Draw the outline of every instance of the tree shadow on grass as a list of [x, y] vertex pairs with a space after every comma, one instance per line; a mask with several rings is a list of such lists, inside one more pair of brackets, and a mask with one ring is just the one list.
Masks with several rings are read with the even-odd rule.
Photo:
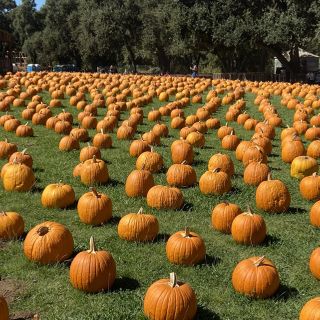
[[133, 291], [139, 288], [140, 286], [139, 282], [135, 279], [127, 277], [122, 277], [120, 278], [116, 278], [116, 279], [112, 288], [112, 292], [127, 291]]
[[201, 306], [198, 305], [198, 307], [197, 314], [195, 319], [198, 320], [221, 320], [221, 317], [214, 312], [210, 310], [205, 307]]
[[281, 284], [276, 294], [273, 298], [274, 300], [279, 301], [286, 301], [291, 298], [296, 297], [299, 295], [299, 291], [296, 288], [287, 286], [288, 285]]

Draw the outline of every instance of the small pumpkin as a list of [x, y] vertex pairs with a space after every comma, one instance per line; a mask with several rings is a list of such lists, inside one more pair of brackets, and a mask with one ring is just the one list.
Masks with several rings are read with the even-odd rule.
[[262, 148], [256, 145], [251, 145], [253, 146], [249, 146], [243, 155], [242, 162], [245, 167], [251, 162], [254, 161], [258, 162], [267, 163], [267, 157], [265, 153]]
[[211, 221], [213, 228], [223, 233], [230, 234], [231, 232], [231, 227], [232, 223], [236, 216], [237, 216], [242, 212], [239, 206], [238, 205], [227, 202], [222, 202], [215, 206], [212, 211], [211, 216]]
[[310, 223], [315, 227], [319, 228], [320, 226], [320, 201], [316, 201], [311, 208], [310, 213]]
[[110, 198], [106, 195], [102, 193], [98, 193], [95, 188], [91, 188], [90, 192], [85, 193], [80, 197], [77, 205], [77, 209], [80, 220], [84, 223], [92, 225], [98, 225], [108, 222], [112, 217], [112, 202]]
[[151, 151], [146, 151], [139, 155], [139, 156], [136, 161], [136, 168], [139, 170], [147, 170], [151, 172], [151, 173], [155, 173], [161, 171], [164, 165], [163, 159], [161, 155], [159, 153], [155, 152], [153, 148], [151, 148]]
[[235, 290], [240, 293], [247, 296], [254, 298], [268, 298], [274, 295], [278, 291], [280, 283], [279, 275], [276, 266], [272, 262], [272, 261], [263, 256], [261, 257], [253, 257], [243, 260], [237, 264], [232, 274], [232, 284]]
[[205, 257], [206, 251], [204, 242], [202, 238], [196, 233], [190, 231], [188, 227], [183, 231], [179, 231], [170, 236], [167, 242], [166, 247], [166, 251], [167, 257], [170, 262], [174, 264], [187, 265], [194, 265], [199, 263], [203, 261]]
[[101, 131], [101, 132], [96, 134], [93, 139], [93, 146], [98, 148], [101, 149], [111, 148], [112, 146], [112, 138], [109, 134], [105, 133], [104, 132], [102, 128]]
[[232, 176], [234, 173], [234, 165], [232, 160], [229, 155], [220, 153], [217, 153], [210, 158], [208, 164], [208, 170], [210, 171], [216, 168], [220, 168], [221, 170], [222, 171], [226, 173], [230, 176]]
[[107, 251], [97, 251], [95, 245], [93, 237], [91, 237], [89, 250], [78, 253], [71, 263], [70, 270], [70, 281], [73, 287], [79, 290], [89, 293], [97, 293], [111, 289], [116, 277], [116, 264], [111, 254]]
[[306, 176], [308, 176], [318, 171], [318, 165], [316, 159], [313, 158], [308, 156], [298, 156], [292, 161], [291, 166], [291, 170], [290, 172], [291, 176], [296, 178], [301, 179]]
[[156, 185], [151, 188], [150, 189], [147, 194], [147, 202], [148, 206], [158, 209], [158, 210], [163, 209], [180, 209], [182, 206], [184, 201], [183, 196], [181, 192], [178, 188], [159, 185]]
[[234, 131], [231, 131], [231, 133], [223, 138], [221, 142], [222, 148], [228, 150], [236, 150], [236, 149], [240, 142], [240, 140], [234, 133]]
[[74, 138], [72, 134], [68, 135], [67, 135], [63, 137], [62, 137], [59, 143], [59, 150], [62, 151], [69, 151], [76, 150], [80, 149], [80, 145], [77, 139]]
[[244, 183], [251, 185], [257, 186], [263, 181], [267, 180], [270, 169], [269, 169], [268, 165], [265, 164], [261, 162], [251, 161], [245, 169], [243, 175]]
[[27, 258], [32, 261], [38, 262], [42, 264], [52, 264], [63, 261], [69, 258], [73, 252], [74, 244], [72, 236], [69, 230], [63, 225], [59, 223], [47, 221], [36, 226], [29, 231], [25, 239], [24, 244], [24, 253]]
[[18, 126], [16, 130], [16, 136], [19, 137], [32, 137], [34, 134], [32, 127], [28, 126], [28, 121], [26, 124]]
[[151, 320], [161, 320], [165, 319], [176, 320], [193, 320], [197, 311], [197, 303], [195, 294], [192, 288], [188, 284], [178, 281], [175, 273], [170, 273], [170, 279], [162, 279], [155, 282], [148, 288], [144, 298], [144, 315]]
[[233, 132], [234, 130], [231, 126], [230, 128], [227, 122], [225, 126], [222, 126], [218, 129], [217, 134], [218, 138], [221, 140], [226, 136], [230, 134], [231, 134], [232, 130]]
[[83, 164], [82, 169], [81, 167], [80, 174], [81, 182], [86, 185], [101, 184], [106, 183], [109, 179], [109, 175], [107, 166], [103, 160], [97, 159], [95, 155], [94, 155], [92, 159], [86, 160]]
[[294, 137], [292, 141], [288, 142], [283, 144], [281, 151], [281, 156], [283, 161], [287, 163], [292, 163], [292, 162], [296, 157], [300, 156], [304, 156], [306, 152], [303, 144], [302, 141], [301, 141]]
[[171, 146], [171, 158], [173, 163], [178, 164], [184, 162], [182, 161], [186, 161], [186, 164], [192, 165], [194, 158], [194, 154], [192, 145], [185, 140], [181, 139], [173, 142]]
[[169, 168], [166, 175], [168, 184], [172, 186], [183, 187], [190, 187], [196, 184], [197, 180], [196, 173], [194, 169], [189, 165], [184, 162], [180, 163], [182, 164], [174, 164], [171, 166]]
[[0, 159], [5, 159], [10, 157], [13, 153], [17, 151], [17, 145], [13, 143], [8, 142], [8, 141], [6, 138], [4, 141], [0, 141]]
[[303, 198], [309, 200], [319, 200], [320, 198], [320, 176], [318, 176], [316, 172], [309, 176], [305, 177], [300, 181], [300, 185], [299, 186], [300, 192]]
[[210, 171], [206, 171], [200, 178], [199, 182], [199, 186], [201, 193], [205, 194], [214, 195], [220, 195], [226, 193], [230, 191], [232, 186], [230, 178], [228, 174], [224, 172], [219, 168], [216, 168]]
[[101, 159], [101, 154], [100, 149], [94, 146], [91, 146], [89, 142], [87, 146], [87, 147], [82, 148], [80, 152], [80, 162], [84, 162], [85, 161], [93, 158], [93, 156], [94, 156], [99, 159]]
[[307, 156], [311, 157], [315, 159], [316, 159], [320, 158], [320, 140], [315, 140], [311, 142], [307, 149]]
[[27, 149], [22, 150], [24, 151], [19, 152], [15, 152], [10, 156], [9, 161], [9, 162], [13, 162], [15, 160], [19, 163], [25, 164], [26, 165], [31, 168], [32, 168], [33, 162], [32, 156], [31, 155], [27, 153]]
[[41, 202], [43, 206], [43, 207], [50, 208], [65, 208], [71, 205], [75, 202], [75, 193], [73, 189], [70, 185], [62, 183], [62, 180], [58, 183], [50, 184], [43, 190], [41, 198]]
[[0, 239], [5, 240], [9, 240], [18, 238], [22, 236], [24, 232], [25, 223], [22, 217], [19, 213], [15, 212], [6, 212], [2, 211], [1, 213], [0, 211]]
[[186, 141], [192, 145], [192, 146], [200, 148], [204, 147], [205, 143], [205, 136], [201, 133], [197, 131], [189, 133], [186, 139]]
[[130, 173], [126, 180], [125, 187], [125, 191], [128, 197], [146, 197], [148, 192], [155, 184], [154, 185], [154, 180], [151, 172], [147, 170], [141, 169], [143, 170], [135, 170]]
[[150, 241], [154, 240], [158, 234], [159, 230], [159, 226], [158, 219], [154, 215], [148, 214], [144, 214], [141, 207], [137, 213], [129, 213], [122, 217], [118, 225], [118, 234], [120, 238], [129, 241], [141, 242]]

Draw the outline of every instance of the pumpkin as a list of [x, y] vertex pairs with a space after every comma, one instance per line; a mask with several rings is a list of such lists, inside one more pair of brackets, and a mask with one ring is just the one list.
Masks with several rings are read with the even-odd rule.
[[80, 174], [81, 182], [86, 185], [101, 184], [106, 183], [109, 179], [109, 175], [107, 166], [103, 160], [97, 159], [94, 155], [93, 158], [85, 161], [81, 169]]
[[70, 135], [72, 135], [75, 139], [79, 141], [84, 142], [88, 141], [90, 139], [89, 136], [88, 131], [86, 129], [78, 127], [79, 128], [74, 128], [70, 131]]
[[36, 226], [29, 231], [25, 239], [24, 244], [24, 253], [27, 258], [32, 261], [38, 262], [42, 264], [52, 264], [63, 261], [67, 259], [72, 255], [74, 244], [72, 236], [69, 230], [63, 225], [59, 223], [47, 221]]
[[320, 201], [318, 201], [312, 205], [310, 212], [310, 223], [315, 227], [319, 228], [320, 226]]
[[307, 302], [303, 307], [300, 312], [299, 320], [316, 320], [320, 318], [320, 297], [315, 297]]
[[272, 151], [272, 143], [270, 139], [262, 134], [259, 134], [255, 133], [252, 138], [251, 141], [253, 144], [259, 146], [264, 151], [266, 155], [270, 155]]
[[174, 164], [171, 166], [169, 168], [166, 175], [168, 184], [172, 186], [183, 187], [189, 187], [194, 185], [197, 181], [196, 173], [194, 169], [189, 165], [188, 165], [184, 162], [180, 164]]
[[60, 120], [55, 124], [54, 131], [59, 134], [63, 134], [66, 135], [70, 133], [72, 129], [72, 125], [68, 122], [66, 121], [62, 121]]
[[175, 117], [171, 120], [171, 128], [176, 129], [180, 129], [184, 127], [185, 125], [185, 119], [183, 117], [179, 116]]
[[6, 138], [4, 141], [0, 141], [0, 159], [5, 159], [10, 157], [13, 153], [17, 151], [17, 145], [13, 143], [8, 142], [8, 141]]
[[253, 161], [248, 164], [248, 165], [245, 169], [243, 175], [244, 183], [251, 185], [258, 186], [261, 182], [267, 180], [268, 178], [269, 168], [266, 164], [259, 162]]
[[268, 298], [274, 295], [277, 291], [279, 287], [280, 283], [279, 275], [277, 270], [275, 266], [271, 261], [263, 256], [261, 257], [253, 257], [243, 260], [237, 264], [232, 274], [232, 284], [235, 290], [240, 293], [247, 296], [254, 298]]
[[46, 128], [48, 129], [52, 129], [52, 130], [54, 129], [57, 122], [62, 121], [60, 120], [59, 120], [57, 116], [53, 116], [53, 117], [48, 118], [45, 123]]
[[223, 233], [230, 234], [231, 232], [231, 227], [232, 223], [236, 216], [240, 214], [242, 212], [239, 206], [238, 205], [227, 202], [222, 202], [215, 206], [212, 211], [211, 216], [211, 221], [213, 228]]
[[307, 149], [307, 156], [311, 157], [315, 159], [316, 159], [320, 158], [320, 140], [315, 140], [311, 142]]
[[169, 129], [168, 128], [165, 124], [160, 123], [156, 124], [152, 129], [152, 131], [156, 136], [163, 137], [167, 137], [169, 133]]
[[19, 137], [32, 137], [34, 134], [33, 129], [29, 126], [28, 125], [28, 121], [27, 123], [23, 125], [19, 125], [16, 130], [16, 136]]
[[16, 130], [19, 126], [20, 124], [21, 126], [21, 122], [17, 119], [10, 119], [6, 121], [5, 120], [4, 126], [4, 130], [8, 132], [12, 132], [16, 131]]
[[272, 180], [270, 172], [267, 181], [261, 182], [256, 191], [256, 204], [258, 208], [270, 213], [276, 213], [285, 212], [289, 208], [291, 200], [290, 194], [286, 186], [282, 181], [278, 180]]
[[4, 189], [7, 191], [17, 191], [22, 192], [31, 190], [35, 182], [35, 177], [33, 172], [31, 168], [23, 164], [14, 161], [13, 163], [6, 167], [5, 174], [4, 172], [3, 177], [2, 176]]
[[84, 194], [80, 197], [77, 205], [77, 209], [80, 220], [84, 223], [92, 225], [99, 225], [104, 223], [108, 221], [112, 218], [112, 202], [110, 198], [106, 195], [102, 193], [98, 193], [95, 188], [91, 188], [91, 191]]
[[222, 171], [226, 173], [230, 176], [232, 176], [234, 173], [234, 165], [232, 160], [229, 155], [225, 154], [217, 153], [210, 158], [208, 164], [208, 170], [210, 171], [216, 168], [220, 168], [221, 170]]
[[75, 202], [75, 194], [73, 189], [70, 185], [62, 183], [62, 180], [58, 183], [50, 184], [43, 190], [41, 198], [41, 202], [44, 207], [49, 208], [65, 208], [71, 205]]
[[100, 149], [94, 146], [92, 146], [88, 143], [87, 147], [82, 148], [80, 152], [80, 162], [84, 162], [85, 161], [93, 158], [93, 156], [94, 156], [99, 159], [101, 158], [101, 154]]
[[236, 150], [236, 149], [240, 142], [240, 140], [234, 133], [234, 131], [233, 131], [228, 135], [227, 135], [222, 139], [221, 144], [223, 149], [232, 150]]
[[[84, 129], [95, 129], [97, 125], [98, 121], [97, 122], [97, 118], [95, 118], [95, 117], [91, 115], [91, 112], [90, 115], [85, 116], [82, 120], [81, 123], [81, 124]], [[85, 111], [87, 111], [86, 109]]]
[[111, 254], [107, 251], [97, 251], [95, 245], [93, 237], [91, 237], [89, 250], [78, 253], [73, 260], [70, 267], [70, 281], [73, 287], [79, 290], [89, 293], [96, 293], [109, 290], [112, 286], [116, 277], [116, 264]]
[[228, 123], [226, 123], [226, 125], [219, 128], [217, 132], [217, 135], [220, 140], [221, 140], [226, 136], [230, 134], [231, 134], [232, 130], [233, 132], [234, 130], [233, 128], [228, 126]]
[[151, 188], [150, 189], [147, 194], [147, 203], [150, 207], [158, 209], [158, 210], [163, 209], [180, 209], [182, 206], [184, 201], [183, 196], [181, 192], [178, 188], [159, 185], [156, 185]]
[[8, 305], [5, 299], [3, 298], [5, 297], [0, 296], [0, 320], [9, 320], [9, 312]]
[[70, 151], [80, 149], [80, 146], [78, 140], [73, 137], [73, 135], [69, 134], [71, 135], [69, 135], [62, 137], [59, 143], [59, 150], [64, 151]]
[[122, 125], [118, 128], [117, 133], [117, 139], [122, 140], [131, 140], [133, 137], [135, 133], [135, 129], [130, 126], [126, 125]]
[[2, 211], [1, 213], [0, 211], [0, 239], [5, 240], [9, 240], [18, 238], [22, 236], [24, 232], [25, 223], [21, 215], [16, 212], [6, 212]]
[[252, 142], [250, 141], [241, 141], [238, 145], [236, 149], [236, 158], [237, 160], [242, 161], [244, 152], [248, 149], [248, 147], [252, 145]]
[[149, 287], [144, 298], [144, 313], [147, 318], [151, 320], [161, 320], [165, 319], [176, 320], [193, 320], [197, 311], [197, 303], [195, 294], [192, 288], [188, 284], [177, 281], [176, 273], [170, 273], [170, 279], [162, 279], [155, 282]]
[[154, 185], [154, 180], [151, 172], [147, 170], [135, 170], [130, 173], [126, 180], [125, 187], [125, 191], [128, 197], [146, 197], [148, 192], [155, 184]]
[[160, 136], [157, 135], [152, 132], [154, 131], [150, 131], [148, 132], [147, 132], [142, 135], [142, 139], [148, 143], [148, 145], [153, 145], [151, 146], [159, 145], [161, 144], [160, 140]]
[[151, 173], [155, 173], [161, 171], [164, 165], [163, 159], [161, 155], [153, 150], [151, 147], [151, 151], [146, 151], [139, 155], [139, 156], [136, 161], [136, 168], [139, 170], [147, 170], [151, 172]]
[[171, 146], [171, 158], [173, 163], [178, 164], [183, 163], [181, 162], [186, 161], [186, 164], [192, 165], [194, 158], [194, 154], [192, 145], [185, 140], [181, 139], [173, 142]]
[[267, 157], [265, 153], [262, 148], [256, 145], [252, 145], [251, 147], [250, 145], [244, 153], [242, 158], [242, 162], [245, 167], [251, 162], [254, 161], [263, 163], [267, 163]]
[[230, 178], [228, 174], [224, 172], [219, 168], [216, 168], [210, 171], [206, 171], [200, 178], [199, 182], [199, 186], [201, 193], [205, 194], [214, 195], [220, 195], [226, 193], [230, 191], [232, 186]]
[[118, 225], [118, 234], [121, 239], [129, 241], [141, 242], [150, 241], [154, 240], [158, 234], [159, 230], [159, 224], [157, 219], [154, 215], [148, 214], [143, 214], [143, 209], [142, 208], [136, 213], [129, 213], [122, 217]]
[[106, 133], [105, 134], [102, 128], [101, 131], [101, 132], [96, 134], [93, 139], [93, 146], [98, 148], [101, 149], [111, 148], [112, 146], [112, 139], [110, 135]]
[[313, 126], [313, 127], [307, 129], [307, 131], [305, 133], [305, 139], [308, 140], [312, 141], [316, 139], [320, 138], [320, 128], [318, 127]]
[[142, 139], [132, 141], [131, 145], [130, 143], [129, 153], [131, 157], [139, 157], [142, 153], [147, 151], [151, 151], [151, 148], [148, 143], [141, 138]]
[[205, 143], [205, 136], [201, 133], [197, 131], [195, 132], [193, 132], [189, 133], [186, 139], [187, 142], [191, 145], [195, 147], [199, 147], [200, 148], [204, 147]]
[[316, 159], [313, 158], [308, 156], [298, 156], [292, 161], [291, 166], [291, 170], [290, 172], [291, 176], [296, 178], [301, 179], [306, 176], [308, 176], [318, 171], [318, 165]]
[[300, 192], [303, 198], [309, 200], [319, 200], [320, 198], [320, 176], [318, 176], [316, 172], [309, 176], [305, 177], [300, 181], [300, 185], [299, 186]]
[[191, 126], [197, 131], [203, 134], [207, 133], [208, 129], [205, 123], [206, 122], [204, 122], [199, 121], [195, 123]]
[[166, 251], [167, 257], [170, 262], [174, 264], [187, 265], [194, 265], [199, 263], [203, 261], [205, 257], [206, 251], [204, 242], [202, 238], [196, 233], [190, 231], [188, 227], [183, 231], [179, 231], [170, 236], [167, 242], [166, 247]]
[[238, 243], [248, 245], [256, 245], [260, 244], [265, 240], [266, 234], [266, 225], [263, 217], [257, 214], [253, 214], [249, 206], [247, 212], [242, 213], [236, 216], [233, 221], [231, 227], [231, 233], [234, 240]]
[[305, 155], [305, 149], [303, 143], [295, 138], [292, 139], [294, 140], [286, 143], [282, 146], [281, 155], [283, 161], [287, 163], [292, 163], [292, 162], [296, 157]]
[[309, 267], [312, 274], [316, 279], [320, 280], [320, 247], [319, 247], [315, 249], [314, 249], [311, 254], [309, 262]]
[[15, 152], [10, 156], [9, 161], [9, 162], [13, 162], [15, 160], [19, 163], [25, 164], [27, 166], [31, 168], [32, 168], [33, 162], [32, 156], [27, 153], [27, 149], [22, 150], [24, 151], [19, 152]]

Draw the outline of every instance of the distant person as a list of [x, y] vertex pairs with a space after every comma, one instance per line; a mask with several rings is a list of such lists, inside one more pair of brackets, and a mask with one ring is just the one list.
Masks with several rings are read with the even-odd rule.
[[192, 67], [190, 67], [191, 72], [192, 70], [192, 75], [190, 75], [194, 78], [198, 76], [198, 66], [196, 64]]

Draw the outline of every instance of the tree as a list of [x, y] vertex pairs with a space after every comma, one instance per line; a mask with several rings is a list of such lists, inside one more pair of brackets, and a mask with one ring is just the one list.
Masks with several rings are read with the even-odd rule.
[[16, 6], [16, 4], [14, 0], [0, 0], [0, 29], [11, 32], [10, 22], [11, 23], [10, 17], [10, 13]]

